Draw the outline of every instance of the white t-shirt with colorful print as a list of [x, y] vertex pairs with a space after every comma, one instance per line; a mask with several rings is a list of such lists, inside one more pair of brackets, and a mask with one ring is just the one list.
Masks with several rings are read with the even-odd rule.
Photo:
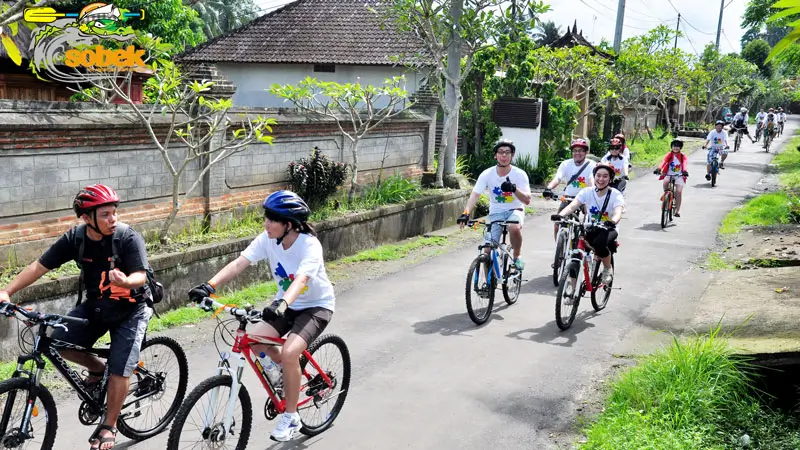
[[672, 160], [669, 164], [667, 171], [666, 176], [671, 176], [682, 175], [681, 165], [681, 161], [679, 155], [683, 155], [680, 153], [674, 154]]
[[614, 169], [615, 173], [615, 178], [621, 177], [625, 174], [624, 170], [629, 164], [629, 160], [622, 155], [618, 158], [612, 158], [609, 151], [601, 160], [602, 163], [611, 165]]
[[587, 165], [576, 179], [570, 184], [565, 187], [564, 194], [571, 197], [575, 197], [581, 189], [586, 188], [591, 183], [593, 183], [593, 170], [596, 164], [593, 160], [585, 159], [581, 164], [576, 165], [573, 159], [568, 159], [561, 163], [556, 174], [556, 178], [561, 181], [566, 183], [578, 172], [583, 164], [587, 162]]
[[[576, 198], [579, 202], [583, 204], [587, 212], [586, 217], [586, 223], [602, 221], [611, 221], [610, 217], [616, 207], [621, 206], [625, 206], [624, 198], [621, 192], [613, 188], [608, 188], [607, 192], [602, 196], [598, 197], [594, 187], [588, 187], [581, 190], [578, 194]], [[605, 202], [606, 196], [611, 195], [606, 208], [601, 215], [602, 208]]]
[[287, 289], [298, 275], [305, 275], [309, 277], [307, 284], [298, 297], [288, 308], [295, 310], [301, 310], [319, 306], [334, 312], [335, 298], [333, 287], [328, 278], [324, 264], [322, 246], [317, 238], [308, 234], [300, 234], [288, 249], [284, 249], [282, 245], [277, 244], [277, 240], [269, 238], [265, 230], [251, 242], [241, 255], [253, 264], [264, 259], [268, 260], [274, 278], [278, 285], [278, 291], [274, 299], [283, 298]]
[[516, 167], [511, 166], [511, 170], [508, 175], [500, 177], [497, 172], [498, 167], [494, 166], [482, 172], [475, 183], [473, 190], [474, 193], [482, 194], [488, 190], [489, 191], [490, 214], [511, 210], [524, 208], [525, 205], [518, 199], [514, 193], [502, 191], [501, 186], [508, 178], [521, 192], [530, 193], [530, 186], [529, 179], [526, 172]]

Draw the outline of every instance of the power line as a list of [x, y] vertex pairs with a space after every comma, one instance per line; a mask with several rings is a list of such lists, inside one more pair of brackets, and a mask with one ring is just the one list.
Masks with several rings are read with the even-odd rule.
[[728, 43], [731, 47], [734, 52], [738, 52], [738, 51], [734, 45], [731, 42], [727, 36], [724, 29], [722, 29], [722, 34], [725, 38]]
[[683, 20], [688, 26], [700, 33], [708, 35], [714, 35], [714, 33], [711, 33], [705, 32], [699, 29], [693, 25], [686, 19], [686, 15], [681, 13], [674, 5], [672, 2], [672, 0], [668, 0], [668, 1], [670, 5], [677, 13], [682, 14]]

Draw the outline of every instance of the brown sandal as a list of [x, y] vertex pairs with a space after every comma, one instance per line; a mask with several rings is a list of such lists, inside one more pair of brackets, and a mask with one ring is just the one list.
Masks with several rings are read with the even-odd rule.
[[[98, 426], [93, 435], [89, 438], [89, 442], [91, 445], [90, 450], [110, 450], [115, 446], [116, 442], [116, 437], [118, 430], [114, 427], [107, 425], [103, 424]], [[112, 436], [108, 437], [100, 437], [100, 432], [104, 430], [112, 432]], [[109, 447], [103, 448], [103, 444], [107, 444], [109, 443], [113, 444]]]

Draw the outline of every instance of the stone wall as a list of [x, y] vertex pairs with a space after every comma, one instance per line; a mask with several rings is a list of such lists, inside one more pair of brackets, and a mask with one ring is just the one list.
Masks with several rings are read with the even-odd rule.
[[[172, 177], [158, 149], [130, 106], [124, 105], [104, 106], [57, 102], [0, 101], [0, 268], [11, 261], [22, 265], [34, 259], [59, 236], [77, 222], [71, 210], [72, 198], [82, 186], [94, 183], [108, 184], [118, 190], [123, 202], [119, 211], [121, 220], [134, 225], [141, 230], [155, 227], [169, 214], [171, 206]], [[308, 155], [315, 145], [338, 161], [352, 162], [350, 149], [334, 122], [308, 119], [292, 110], [240, 110], [233, 113], [259, 114], [276, 119], [279, 124], [273, 128], [274, 145], [256, 144], [212, 167], [206, 181], [191, 193], [181, 210], [173, 231], [205, 213], [211, 214], [213, 219], [230, 216], [231, 210], [259, 202], [270, 192], [286, 186], [286, 169], [289, 162]], [[365, 139], [360, 146], [360, 171], [362, 181], [374, 177], [384, 161], [384, 172], [418, 176], [430, 162], [430, 117], [411, 110], [402, 117], [388, 122]], [[192, 161], [187, 167], [180, 184], [181, 193], [185, 193], [201, 171], [198, 161]], [[153, 122], [156, 135], [165, 136], [168, 118], [155, 113]], [[176, 147], [169, 151], [173, 162], [182, 161], [186, 150]]]
[[[331, 260], [383, 244], [419, 235], [453, 224], [461, 212], [469, 191], [451, 191], [415, 200], [403, 205], [387, 206], [363, 213], [319, 223], [317, 228], [326, 260]], [[241, 253], [254, 238], [249, 237], [199, 247], [182, 252], [151, 257], [150, 262], [156, 273], [156, 278], [165, 285], [165, 300], [157, 306], [160, 312], [186, 304], [186, 294], [190, 288], [209, 278]], [[76, 299], [77, 276], [70, 276], [50, 281], [40, 281], [14, 295], [14, 301], [51, 313], [65, 313], [74, 307]], [[227, 284], [226, 288], [237, 289], [256, 281], [262, 282], [272, 279], [268, 263], [264, 262], [250, 267], [236, 279]], [[0, 331], [0, 360], [7, 360], [16, 356], [18, 352], [16, 341], [17, 326], [1, 326]]]

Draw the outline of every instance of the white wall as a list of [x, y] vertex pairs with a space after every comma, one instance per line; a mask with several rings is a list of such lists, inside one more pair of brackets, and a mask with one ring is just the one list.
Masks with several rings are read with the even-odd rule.
[[505, 127], [501, 127], [502, 138], [513, 141], [516, 148], [515, 156], [515, 160], [524, 155], [530, 155], [534, 165], [538, 167], [539, 147], [540, 142], [541, 126], [534, 129], [527, 128]]
[[237, 90], [233, 98], [234, 105], [245, 107], [291, 107], [292, 105], [266, 91], [273, 84], [296, 84], [307, 77], [311, 77], [323, 81], [333, 81], [341, 83], [355, 83], [360, 76], [360, 82], [365, 85], [370, 84], [377, 86], [384, 84], [385, 79], [406, 74], [406, 89], [409, 94], [415, 93], [422, 82], [422, 75], [402, 67], [380, 66], [336, 65], [334, 73], [324, 72], [313, 72], [314, 64], [225, 64], [221, 63], [216, 65], [220, 72], [237, 86]]

